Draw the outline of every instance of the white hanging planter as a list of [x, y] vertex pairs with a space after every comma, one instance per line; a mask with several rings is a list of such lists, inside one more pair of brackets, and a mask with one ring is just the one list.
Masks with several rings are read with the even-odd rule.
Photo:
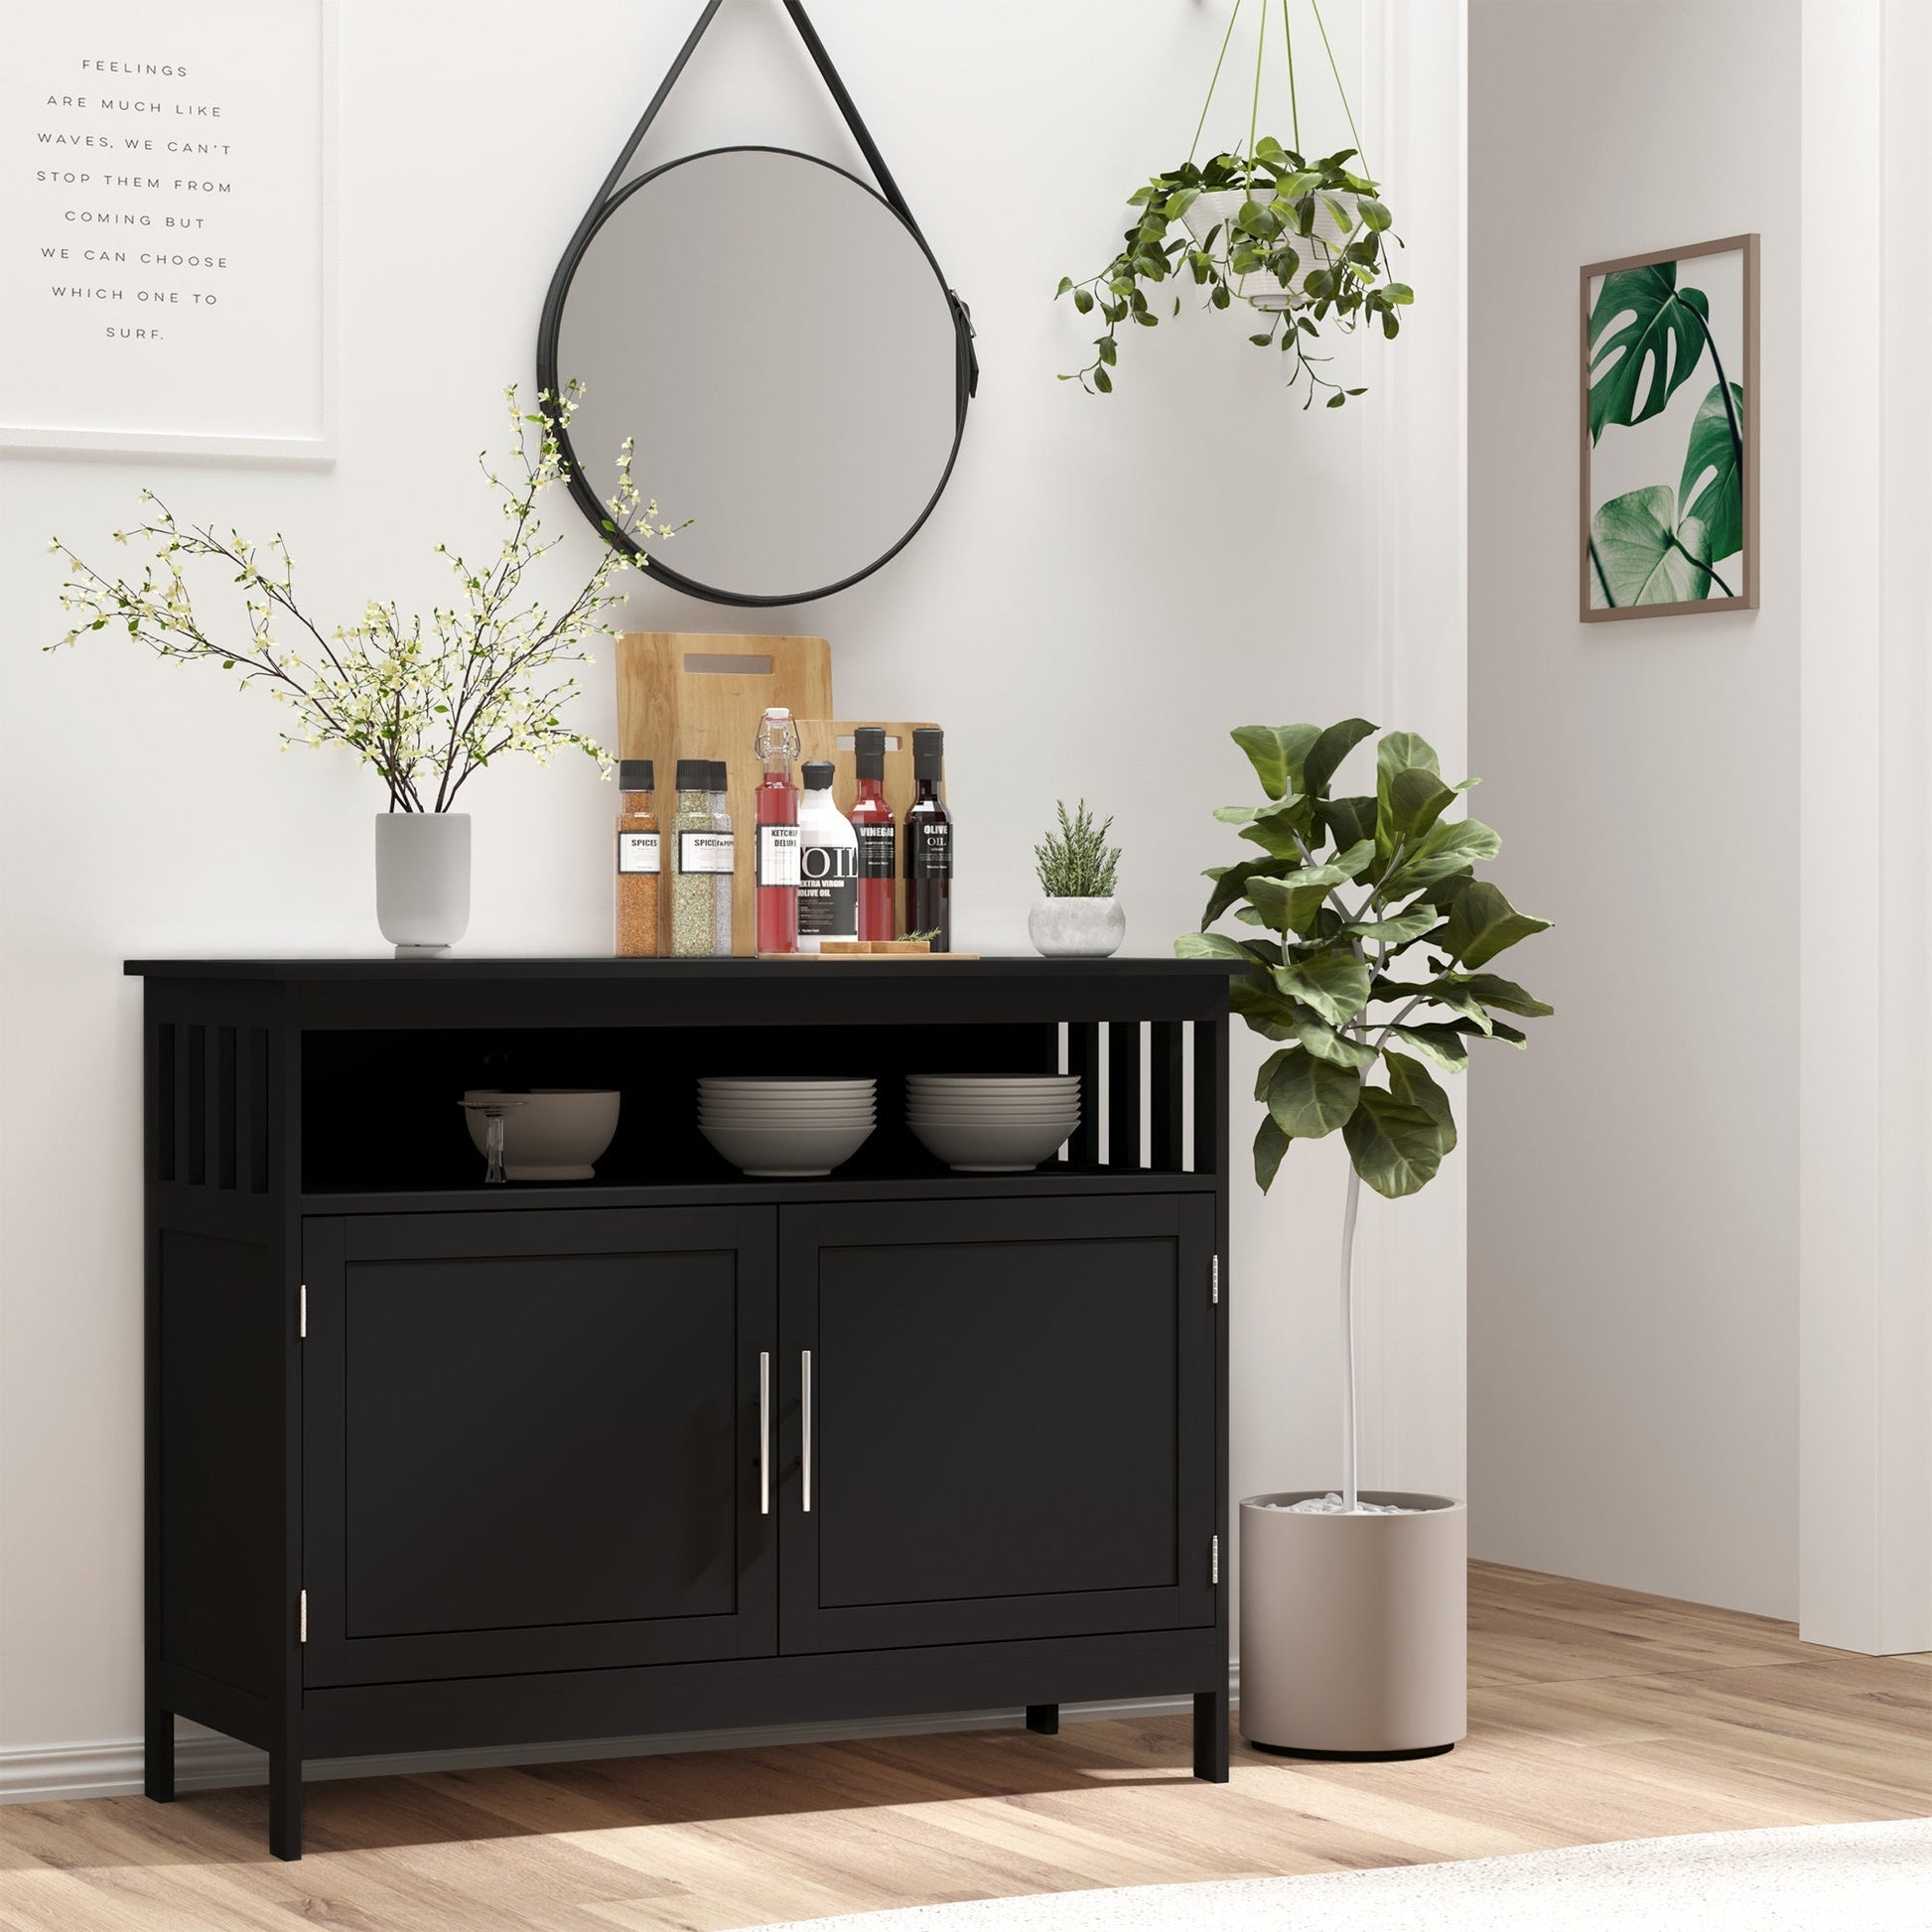
[[384, 812], [375, 817], [375, 854], [377, 916], [381, 933], [394, 945], [397, 957], [434, 956], [446, 951], [464, 936], [470, 917], [471, 822], [469, 813]]
[[[1336, 255], [1362, 233], [1358, 193], [1337, 190], [1316, 193], [1311, 237], [1290, 236], [1304, 262], [1297, 284], [1320, 264], [1306, 244], [1311, 239], [1321, 243]], [[1206, 247], [1208, 236], [1219, 228], [1224, 252], [1242, 207], [1252, 200], [1266, 205], [1273, 197], [1242, 188], [1201, 193], [1180, 217], [1198, 247]], [[1308, 306], [1311, 299], [1300, 286], [1285, 288], [1264, 270], [1228, 278], [1232, 293], [1261, 313], [1279, 313]]]

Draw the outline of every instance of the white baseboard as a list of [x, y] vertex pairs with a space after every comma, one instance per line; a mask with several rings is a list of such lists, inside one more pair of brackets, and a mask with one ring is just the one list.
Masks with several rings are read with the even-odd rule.
[[[305, 1780], [393, 1775], [736, 1748], [749, 1748], [973, 1729], [1017, 1728], [1025, 1715], [1017, 1709], [852, 1723], [822, 1723], [310, 1760], [304, 1766]], [[140, 1738], [64, 1745], [0, 1747], [0, 1804], [138, 1794], [143, 1786]], [[184, 1722], [176, 1745], [177, 1789], [196, 1790], [266, 1783], [266, 1752]], [[1191, 1699], [1173, 1697], [1062, 1705], [1060, 1718], [1067, 1723], [1147, 1718], [1188, 1713]], [[1231, 1695], [1238, 1699], [1238, 1664], [1230, 1670]]]

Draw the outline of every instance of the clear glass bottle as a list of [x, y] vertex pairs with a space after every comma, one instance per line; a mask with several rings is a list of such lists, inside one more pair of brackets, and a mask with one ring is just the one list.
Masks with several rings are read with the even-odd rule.
[[756, 950], [759, 953], [787, 954], [797, 950], [800, 865], [799, 795], [790, 770], [800, 752], [797, 731], [787, 708], [766, 708], [754, 746], [762, 765], [755, 802], [756, 834]]
[[712, 764], [707, 759], [678, 759], [676, 770], [677, 797], [671, 827], [674, 848], [671, 887], [671, 954], [680, 957], [710, 957], [716, 952], [718, 887], [721, 875], [729, 888], [732, 850], [728, 831], [721, 840], [711, 789]]
[[865, 726], [854, 730], [857, 798], [849, 820], [856, 830], [858, 849], [857, 910], [856, 937], [862, 940], [891, 940], [897, 937], [897, 827], [884, 791], [886, 733], [883, 727]]
[[709, 796], [714, 831], [721, 843], [722, 863], [713, 880], [713, 953], [719, 957], [731, 957], [734, 950], [733, 920], [736, 865], [735, 836], [728, 795], [728, 765], [726, 760], [709, 760], [708, 764]]
[[818, 952], [824, 940], [858, 938], [859, 834], [834, 801], [832, 791], [836, 768], [830, 760], [811, 760], [801, 767], [805, 786], [799, 799], [800, 883], [797, 894], [797, 945], [801, 952]]
[[658, 819], [654, 807], [654, 771], [651, 759], [620, 761], [621, 798], [616, 830], [616, 954], [621, 957], [654, 957], [660, 952], [661, 843]]
[[941, 795], [943, 779], [943, 732], [937, 728], [921, 728], [912, 733], [916, 799], [905, 813], [904, 930], [931, 934], [931, 951], [951, 951], [950, 894], [953, 865], [953, 822]]

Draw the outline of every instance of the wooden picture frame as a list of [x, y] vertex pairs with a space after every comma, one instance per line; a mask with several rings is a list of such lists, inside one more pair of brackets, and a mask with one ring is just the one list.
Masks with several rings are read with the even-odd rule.
[[[1744, 232], [1710, 241], [1587, 264], [1580, 270], [1580, 443], [1579, 619], [1586, 623], [1759, 608], [1759, 235]], [[1604, 315], [1591, 343], [1599, 280], [1732, 253], [1739, 256], [1735, 327], [1704, 296], [1703, 309], [1675, 299], [1675, 273], [1654, 316], [1645, 320], [1642, 283], [1634, 283], [1635, 307]], [[1676, 477], [1615, 489], [1634, 470], [1672, 456]], [[1611, 484], [1595, 477], [1608, 437], [1616, 437]], [[1723, 370], [1700, 402], [1692, 377], [1714, 373]], [[1733, 372], [1720, 351], [1721, 340], [1736, 350], [1741, 367]], [[1723, 449], [1705, 464], [1699, 444], [1707, 438]], [[1592, 375], [1604, 398], [1601, 412], [1592, 412]], [[1700, 596], [1672, 596], [1703, 581]], [[1621, 383], [1613, 375], [1619, 366], [1636, 373]], [[1633, 313], [1632, 323], [1610, 328], [1623, 313]], [[1598, 522], [1616, 505], [1620, 515]]]

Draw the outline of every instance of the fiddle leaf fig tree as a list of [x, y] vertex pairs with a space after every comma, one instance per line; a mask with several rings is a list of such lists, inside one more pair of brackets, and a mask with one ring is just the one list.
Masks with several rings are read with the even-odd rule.
[[[1520, 912], [1474, 869], [1498, 856], [1501, 840], [1488, 825], [1446, 814], [1476, 780], [1446, 784], [1434, 749], [1414, 734], [1388, 731], [1377, 744], [1374, 793], [1338, 796], [1332, 787], [1340, 766], [1377, 727], [1354, 718], [1331, 726], [1242, 727], [1231, 734], [1256, 770], [1264, 802], [1223, 808], [1214, 814], [1257, 849], [1253, 855], [1205, 873], [1212, 885], [1199, 929], [1174, 942], [1180, 957], [1224, 959], [1237, 967], [1231, 1009], [1278, 1047], [1261, 1066], [1254, 1094], [1265, 1110], [1254, 1140], [1255, 1178], [1266, 1193], [1291, 1143], [1341, 1132], [1350, 1162], [1339, 1272], [1344, 1352], [1343, 1506], [1356, 1509], [1352, 1262], [1361, 1184], [1391, 1199], [1415, 1193], [1433, 1179], [1458, 1141], [1452, 1111], [1436, 1073], [1462, 1071], [1475, 1041], [1526, 1045], [1526, 1034], [1498, 1015], [1537, 1019], [1555, 1010], [1489, 966], [1502, 952], [1548, 927], [1549, 921]], [[1213, 930], [1225, 919], [1244, 931]]]

